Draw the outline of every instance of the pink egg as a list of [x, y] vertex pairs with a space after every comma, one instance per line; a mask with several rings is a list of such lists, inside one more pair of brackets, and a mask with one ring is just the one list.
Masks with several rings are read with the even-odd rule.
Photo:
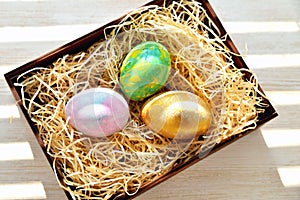
[[127, 123], [130, 116], [129, 112], [129, 108], [127, 103], [123, 96], [111, 89], [105, 88], [92, 88], [81, 92], [73, 96], [68, 102], [65, 107], [65, 111], [66, 117], [69, 117], [69, 123], [77, 130], [89, 136], [96, 137], [100, 137], [107, 136], [111, 135], [116, 132], [122, 130]]

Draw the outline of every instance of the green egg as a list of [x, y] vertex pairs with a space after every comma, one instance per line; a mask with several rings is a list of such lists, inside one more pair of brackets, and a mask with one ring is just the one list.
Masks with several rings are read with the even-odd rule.
[[133, 100], [139, 101], [155, 93], [163, 87], [167, 80], [169, 75], [171, 66], [171, 62], [169, 53], [165, 47], [161, 44], [156, 42], [148, 41], [149, 42], [144, 42], [136, 46], [128, 53], [123, 62], [120, 71], [120, 83], [122, 90], [127, 97]]

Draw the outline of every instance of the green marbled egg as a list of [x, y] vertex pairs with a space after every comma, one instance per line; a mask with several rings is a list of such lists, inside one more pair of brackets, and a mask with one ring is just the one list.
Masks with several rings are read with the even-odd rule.
[[144, 42], [136, 46], [128, 53], [123, 62], [120, 71], [120, 83], [122, 90], [126, 96], [133, 100], [139, 101], [155, 93], [160, 90], [167, 80], [170, 72], [171, 64], [170, 56], [166, 48], [162, 45], [156, 42], [148, 41], [149, 42]]

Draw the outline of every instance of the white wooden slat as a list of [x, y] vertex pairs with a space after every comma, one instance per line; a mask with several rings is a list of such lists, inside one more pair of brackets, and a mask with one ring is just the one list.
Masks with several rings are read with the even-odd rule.
[[[196, 199], [214, 199], [218, 200], [237, 199], [258, 199], [291, 200], [300, 199], [299, 183], [290, 177], [299, 177], [300, 156], [300, 149], [295, 141], [299, 138], [297, 132], [300, 128], [300, 105], [299, 101], [300, 83], [300, 65], [299, 61], [300, 49], [300, 0], [274, 0], [258, 1], [236, 0], [210, 0], [217, 14], [221, 19], [233, 40], [242, 53], [249, 56], [245, 59], [250, 68], [256, 72], [262, 87], [276, 107], [279, 113], [279, 117], [266, 124], [262, 128], [230, 145], [218, 152], [155, 187], [138, 197], [137, 199], [159, 199], [163, 200]], [[124, 1], [120, 0], [77, 0], [0, 0], [0, 112], [5, 110], [5, 106], [15, 106], [15, 102], [2, 75], [7, 72], [39, 56], [56, 48], [82, 34], [87, 33], [93, 29], [92, 25], [102, 25], [147, 2], [135, 0]], [[25, 189], [30, 192], [30, 187], [22, 184], [38, 184], [33, 188], [44, 190], [36, 198], [53, 200], [66, 199], [64, 192], [60, 189], [50, 166], [21, 112], [20, 117], [11, 119], [5, 118], [0, 118], [0, 143], [12, 144], [25, 142], [29, 143], [34, 158], [0, 161], [0, 197], [7, 199], [16, 194], [11, 192], [1, 193], [1, 189], [11, 187]], [[290, 137], [280, 140], [284, 133], [289, 133]]]

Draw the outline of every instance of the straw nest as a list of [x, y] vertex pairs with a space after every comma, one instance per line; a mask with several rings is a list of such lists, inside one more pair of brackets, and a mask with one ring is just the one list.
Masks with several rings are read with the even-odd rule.
[[[60, 185], [75, 199], [109, 199], [137, 193], [140, 189], [163, 175], [175, 167], [185, 163], [196, 156], [205, 156], [214, 145], [222, 142], [231, 137], [249, 129], [255, 129], [258, 113], [264, 111], [257, 108], [264, 106], [258, 94], [258, 87], [254, 74], [250, 80], [245, 79], [244, 70], [251, 74], [249, 70], [236, 68], [232, 60], [232, 54], [223, 43], [227, 36], [220, 38], [217, 28], [198, 2], [184, 0], [164, 7], [150, 6], [141, 8], [131, 13], [119, 24], [108, 29], [105, 40], [100, 40], [88, 49], [73, 55], [66, 55], [60, 58], [50, 66], [40, 66], [21, 75], [16, 84], [21, 87], [23, 105], [37, 128], [48, 153], [53, 159], [53, 168], [58, 178]], [[164, 45], [171, 54], [172, 70], [168, 82], [162, 90], [186, 90], [194, 93], [207, 100], [211, 104], [213, 115], [212, 123], [206, 135], [189, 141], [173, 140], [165, 138], [150, 130], [140, 119], [140, 112], [143, 102], [129, 101], [131, 119], [124, 129], [107, 138], [90, 138], [75, 130], [69, 125], [64, 113], [64, 108], [68, 100], [74, 95], [82, 90], [93, 87], [105, 87], [118, 90], [119, 86], [118, 79], [122, 59], [133, 47], [144, 41], [156, 41]]]

